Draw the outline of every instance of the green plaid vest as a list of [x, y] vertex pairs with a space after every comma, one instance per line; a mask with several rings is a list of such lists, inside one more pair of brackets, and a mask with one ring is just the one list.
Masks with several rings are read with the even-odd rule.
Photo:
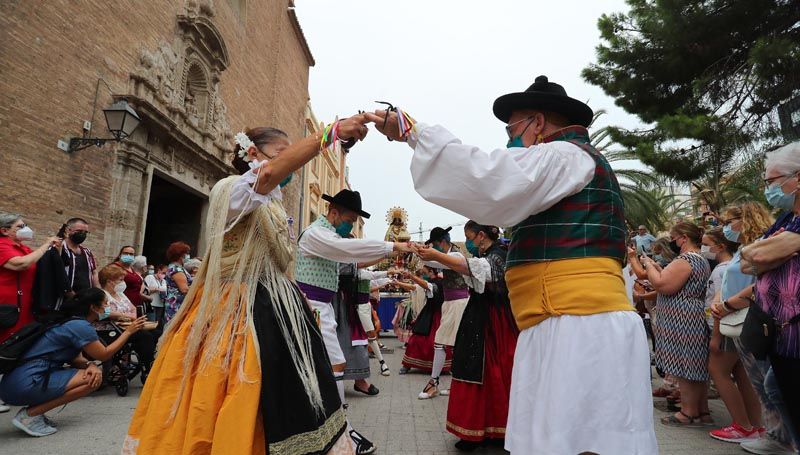
[[507, 268], [531, 262], [590, 257], [610, 257], [623, 260], [626, 252], [625, 248], [626, 232], [620, 188], [614, 173], [606, 159], [590, 144], [587, 129], [575, 126], [560, 131], [557, 136], [550, 138], [547, 142], [558, 140], [570, 142], [580, 147], [591, 156], [595, 163], [594, 177], [581, 191], [560, 201], [545, 211], [532, 215], [514, 227], [507, 257]]
[[[337, 262], [318, 257], [308, 257], [301, 253], [298, 248], [295, 273], [295, 281], [306, 284], [333, 291], [337, 291], [339, 278], [339, 270]], [[324, 216], [320, 216], [315, 222], [310, 225], [308, 229], [319, 227], [332, 231], [336, 230]], [[299, 241], [303, 234], [300, 235]]]

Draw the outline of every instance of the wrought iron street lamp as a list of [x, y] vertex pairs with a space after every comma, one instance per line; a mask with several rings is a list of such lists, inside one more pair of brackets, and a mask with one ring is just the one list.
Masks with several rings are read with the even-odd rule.
[[107, 138], [86, 137], [85, 132], [83, 137], [70, 138], [67, 151], [69, 153], [87, 148], [93, 145], [99, 147], [110, 141], [118, 142], [128, 138], [132, 134], [139, 124], [141, 120], [139, 116], [131, 106], [124, 100], [120, 100], [103, 110], [106, 119], [107, 127], [113, 137]]

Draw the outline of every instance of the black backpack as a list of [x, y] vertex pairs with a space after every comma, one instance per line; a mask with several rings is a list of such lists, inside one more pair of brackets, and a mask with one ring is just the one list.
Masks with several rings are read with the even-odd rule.
[[[25, 353], [38, 341], [45, 332], [51, 328], [76, 318], [68, 318], [70, 319], [46, 323], [38, 322], [33, 322], [26, 325], [21, 328], [0, 344], [0, 374], [7, 374], [21, 364]], [[39, 356], [38, 358], [46, 356]]]

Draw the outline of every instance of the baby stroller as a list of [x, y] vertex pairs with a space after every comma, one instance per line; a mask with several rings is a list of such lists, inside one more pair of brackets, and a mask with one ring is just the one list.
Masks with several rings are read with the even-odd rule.
[[[140, 374], [142, 385], [146, 381], [147, 373], [141, 365], [131, 343], [127, 342], [122, 348], [113, 355], [112, 359], [103, 364], [103, 381], [105, 385], [113, 386], [119, 396], [126, 396], [129, 389], [129, 381], [133, 379]], [[125, 330], [112, 321], [108, 321], [112, 324], [112, 330], [98, 330], [98, 334], [105, 344], [108, 345], [118, 338]]]

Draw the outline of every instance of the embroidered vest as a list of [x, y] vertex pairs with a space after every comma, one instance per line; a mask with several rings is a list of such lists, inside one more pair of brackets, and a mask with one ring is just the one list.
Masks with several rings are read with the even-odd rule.
[[[295, 281], [309, 285], [336, 292], [338, 288], [339, 278], [339, 268], [337, 262], [318, 257], [304, 255], [298, 248], [295, 272]], [[308, 229], [317, 227], [334, 231], [336, 230], [324, 216], [320, 216], [315, 222], [310, 225]], [[299, 243], [305, 230], [298, 240]]]
[[592, 257], [609, 257], [622, 261], [626, 253], [625, 247], [626, 233], [623, 210], [623, 203], [618, 182], [607, 160], [590, 144], [587, 130], [582, 127], [568, 127], [545, 141], [564, 140], [582, 148], [595, 162], [594, 177], [581, 191], [560, 201], [545, 211], [532, 215], [514, 227], [507, 257], [507, 268], [531, 262]]
[[[448, 269], [443, 269], [442, 274], [443, 275], [442, 286], [444, 290], [449, 290], [462, 289], [466, 290], [468, 287], [462, 275], [452, 270]], [[460, 248], [456, 245], [452, 243], [450, 252], [460, 252]]]

